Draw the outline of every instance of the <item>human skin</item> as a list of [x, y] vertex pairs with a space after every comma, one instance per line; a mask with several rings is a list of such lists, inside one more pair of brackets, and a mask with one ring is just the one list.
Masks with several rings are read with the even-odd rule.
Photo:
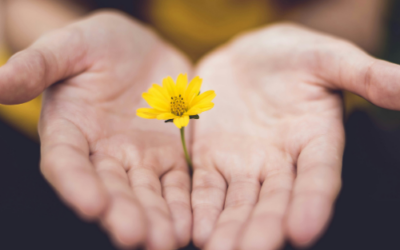
[[203, 88], [216, 90], [215, 109], [203, 115], [195, 124], [193, 131], [193, 158], [194, 170], [192, 195], [193, 223], [193, 240], [196, 245], [207, 250], [250, 249], [279, 249], [287, 237], [295, 245], [302, 247], [310, 246], [323, 233], [333, 212], [334, 203], [341, 186], [341, 170], [344, 145], [343, 108], [341, 96], [338, 90], [345, 89], [353, 92], [384, 108], [400, 110], [400, 66], [373, 58], [349, 42], [291, 24], [278, 24], [244, 34], [207, 56], [196, 69], [196, 73], [204, 78]]
[[346, 39], [356, 44], [364, 50], [375, 55], [380, 53], [384, 43], [387, 21], [388, 12], [390, 12], [390, 1], [386, 0], [328, 0], [318, 1], [310, 0], [305, 4], [300, 6], [294, 11], [286, 16], [285, 20], [301, 24], [314, 30], [318, 31], [322, 31], [329, 34]]
[[8, 47], [15, 52], [26, 48], [44, 34], [50, 31], [67, 25], [77, 20], [87, 13], [87, 11], [83, 6], [77, 5], [78, 1], [64, 0], [8, 0], [0, 0], [3, 5], [3, 13], [2, 18], [5, 24], [3, 28]]
[[69, 26], [43, 36], [27, 49], [14, 55], [0, 70], [0, 102], [6, 104], [16, 104], [32, 99], [45, 89], [42, 113], [39, 126], [41, 145], [41, 171], [63, 200], [85, 219], [98, 221], [109, 233], [116, 244], [122, 248], [143, 245], [150, 249], [172, 249], [188, 244], [191, 230], [190, 179], [179, 138], [179, 130], [172, 124], [142, 119], [136, 116], [136, 109], [146, 105], [141, 96], [150, 86], [168, 75], [175, 76], [182, 72], [191, 73], [191, 67], [188, 61], [173, 48], [161, 40], [148, 28], [118, 12], [100, 12]]
[[[396, 93], [395, 74], [397, 67], [371, 58], [349, 43], [291, 26], [281, 25], [266, 28], [244, 36], [210, 55], [201, 63], [196, 72], [204, 78], [203, 89], [216, 89], [216, 108], [204, 114], [196, 124], [193, 153], [195, 168], [193, 191], [194, 226], [193, 239], [197, 245], [212, 249], [232, 248], [237, 244], [244, 249], [273, 249], [279, 246], [287, 235], [296, 245], [309, 245], [322, 233], [331, 212], [333, 202], [340, 187], [340, 165], [344, 141], [341, 114], [341, 100], [337, 93], [331, 90], [345, 89], [355, 92], [384, 107], [397, 108], [394, 101], [386, 103], [379, 99], [392, 100]], [[189, 196], [189, 181], [177, 130], [173, 125], [143, 120], [135, 116], [136, 108], [146, 106], [139, 96], [154, 82], [158, 82], [167, 75], [175, 76], [182, 72], [191, 72], [191, 66], [178, 52], [158, 39], [151, 31], [132, 20], [115, 13], [102, 13], [43, 37], [28, 49], [16, 55], [0, 71], [0, 102], [9, 104], [25, 102], [52, 85], [46, 92], [40, 127], [42, 146], [42, 172], [64, 200], [85, 218], [99, 221], [121, 247], [143, 244], [152, 249], [169, 249], [187, 244], [190, 236], [191, 220]], [[311, 164], [331, 167], [324, 168], [306, 167]], [[264, 190], [263, 198], [259, 197], [258, 189]], [[365, 79], [370, 90], [363, 89]], [[304, 210], [316, 213], [302, 215]], [[212, 232], [217, 219], [217, 228]]]

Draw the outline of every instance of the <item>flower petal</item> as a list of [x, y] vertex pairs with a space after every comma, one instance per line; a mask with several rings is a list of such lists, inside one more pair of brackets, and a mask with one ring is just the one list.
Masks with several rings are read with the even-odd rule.
[[160, 113], [160, 111], [154, 109], [148, 108], [140, 108], [138, 109], [137, 110], [137, 116], [142, 117], [140, 118], [151, 119], [155, 119]]
[[176, 96], [177, 91], [176, 90], [176, 86], [173, 80], [169, 75], [168, 77], [164, 78], [162, 84], [165, 89], [167, 89], [168, 93], [171, 97]]
[[163, 96], [165, 96], [169, 101], [170, 97], [170, 96], [167, 89], [157, 84], [153, 84], [152, 86], [160, 91], [161, 94], [162, 92]]
[[176, 126], [180, 129], [180, 128], [185, 127], [188, 125], [189, 121], [189, 116], [185, 115], [181, 117], [175, 117], [173, 121]]
[[176, 126], [177, 128], [181, 129], [182, 126], [180, 122], [180, 117], [176, 117], [178, 118], [174, 118], [173, 122]]
[[148, 91], [149, 94], [153, 95], [153, 96], [163, 100], [163, 101], [168, 102], [169, 102], [170, 97], [169, 96], [167, 90], [166, 90], [158, 85], [157, 84], [153, 84], [153, 85]]
[[157, 117], [158, 120], [167, 120], [176, 118], [177, 116], [171, 113], [162, 113], [161, 115], [160, 113]]
[[186, 127], [188, 125], [189, 121], [189, 116], [185, 115], [181, 117], [181, 123], [182, 127]]
[[197, 76], [191, 80], [185, 94], [186, 99], [189, 105], [190, 105], [193, 99], [197, 96], [200, 91], [201, 86], [202, 82], [202, 79], [199, 77]]
[[202, 110], [201, 111], [200, 113], [207, 111], [213, 108], [214, 107], [214, 103], [209, 103], [207, 104], [206, 104], [202, 106], [198, 107]]
[[190, 115], [196, 115], [209, 110], [213, 108], [214, 107], [214, 103], [210, 102], [210, 103], [203, 104], [201, 105], [197, 105], [186, 112], [185, 114]]
[[187, 76], [187, 74], [179, 74], [177, 78], [176, 85], [177, 92], [182, 96], [184, 96], [185, 91], [187, 86], [188, 81]]
[[150, 106], [158, 110], [164, 111], [168, 111], [169, 113], [170, 107], [169, 103], [148, 93], [143, 93], [142, 96], [147, 102]]
[[190, 106], [190, 108], [194, 107], [199, 104], [203, 104], [211, 102], [216, 96], [215, 92], [212, 90], [210, 90], [203, 93], [198, 96], [196, 96], [194, 100], [192, 102]]
[[201, 109], [196, 107], [194, 108], [192, 108], [186, 112], [185, 113], [185, 114], [190, 116], [192, 115], [196, 115], [201, 113]]

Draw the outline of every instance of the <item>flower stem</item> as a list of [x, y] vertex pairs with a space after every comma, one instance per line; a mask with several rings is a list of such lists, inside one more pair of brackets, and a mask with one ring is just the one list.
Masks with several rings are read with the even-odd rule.
[[190, 171], [192, 171], [192, 162], [188, 153], [185, 141], [185, 137], [184, 128], [183, 126], [180, 130], [181, 138], [182, 143], [184, 152], [185, 154], [186, 161], [189, 167]]

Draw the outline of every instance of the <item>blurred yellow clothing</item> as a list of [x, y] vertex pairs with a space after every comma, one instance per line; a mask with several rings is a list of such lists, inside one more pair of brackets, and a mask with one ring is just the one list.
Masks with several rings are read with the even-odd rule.
[[148, 18], [150, 22], [156, 29], [161, 34], [195, 61], [215, 47], [227, 41], [240, 32], [264, 25], [277, 20], [278, 16], [267, 0], [203, 0], [199, 1], [189, 0], [151, 0], [148, 9]]

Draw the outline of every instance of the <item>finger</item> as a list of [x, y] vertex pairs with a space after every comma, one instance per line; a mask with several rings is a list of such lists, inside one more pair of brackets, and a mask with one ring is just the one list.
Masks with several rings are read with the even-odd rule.
[[290, 198], [294, 176], [293, 167], [291, 163], [286, 162], [282, 162], [278, 164], [274, 163], [274, 169], [268, 172], [263, 182], [258, 201], [244, 230], [239, 245], [241, 249], [256, 249], [269, 250], [278, 249], [284, 243], [284, 229], [283, 224], [284, 218]]
[[111, 234], [116, 244], [122, 247], [134, 247], [144, 243], [146, 234], [146, 219], [141, 207], [136, 198], [133, 194], [129, 184], [129, 179], [124, 169], [119, 162], [113, 158], [102, 155], [92, 155], [91, 159], [95, 167], [97, 173], [108, 192], [110, 196], [110, 203], [107, 209], [101, 219], [102, 224]]
[[325, 46], [316, 52], [319, 60], [315, 60], [317, 71], [320, 77], [326, 80], [328, 87], [336, 89], [338, 88], [348, 90], [362, 96], [377, 105], [386, 108], [400, 110], [400, 100], [398, 97], [400, 94], [400, 66], [395, 64], [373, 58], [360, 49], [350, 43], [344, 42], [340, 43], [336, 42], [334, 46]]
[[36, 97], [46, 88], [52, 84], [84, 70], [87, 66], [87, 62], [83, 59], [85, 55], [87, 46], [84, 43], [81, 33], [78, 29], [66, 28], [45, 35], [28, 48], [14, 55], [5, 65], [0, 68], [0, 103], [5, 104], [16, 104], [28, 101]]
[[260, 182], [258, 178], [252, 177], [241, 177], [236, 179], [230, 180], [226, 197], [224, 209], [221, 214], [217, 222], [209, 241], [206, 245], [206, 249], [235, 249], [237, 242], [239, 236], [258, 199], [260, 188]]
[[317, 138], [310, 142], [300, 153], [297, 163], [297, 176], [295, 182], [293, 193], [293, 197], [288, 211], [287, 226], [288, 235], [294, 244], [300, 246], [307, 246], [313, 243], [324, 230], [330, 218], [335, 200], [340, 190], [341, 184], [341, 173], [342, 157], [344, 145], [344, 131], [337, 131], [339, 132]]
[[224, 178], [216, 170], [200, 169], [195, 169], [193, 177], [192, 203], [193, 217], [193, 242], [197, 247], [202, 248], [209, 238], [218, 219], [223, 209], [227, 185]]
[[66, 203], [73, 207], [77, 212], [85, 218], [91, 219], [99, 217], [104, 211], [107, 205], [108, 196], [95, 171], [89, 159], [89, 148], [88, 143], [81, 131], [73, 124], [67, 120], [59, 119], [47, 123], [40, 127], [39, 133], [41, 141], [41, 170], [44, 176], [47, 180], [55, 189]]
[[146, 245], [149, 249], [173, 249], [177, 246], [172, 219], [167, 203], [162, 196], [162, 190], [160, 180], [153, 170], [142, 168], [131, 168], [128, 173], [132, 190], [138, 199], [146, 215], [148, 224], [148, 229]]
[[191, 235], [192, 221], [192, 217], [190, 199], [190, 192], [191, 186], [190, 177], [186, 167], [183, 169], [178, 169], [172, 170], [167, 173], [163, 176], [161, 180], [163, 195], [168, 205], [172, 217], [176, 239], [177, 239], [178, 247], [183, 247], [189, 244], [190, 239]]

